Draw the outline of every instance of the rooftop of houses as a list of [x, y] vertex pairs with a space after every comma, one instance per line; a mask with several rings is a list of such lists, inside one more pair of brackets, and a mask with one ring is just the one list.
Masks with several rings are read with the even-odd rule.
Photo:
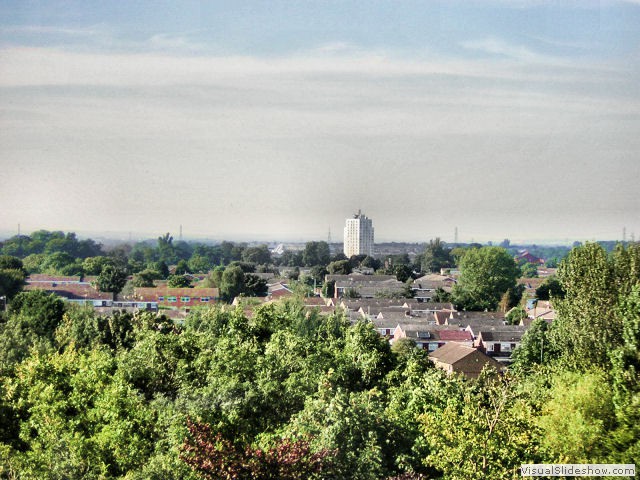
[[28, 283], [39, 283], [43, 282], [48, 283], [80, 283], [82, 280], [81, 276], [63, 276], [43, 274], [30, 274], [25, 281]]
[[208, 297], [215, 298], [219, 297], [219, 290], [216, 288], [173, 288], [165, 286], [160, 287], [143, 287], [134, 289], [134, 299], [138, 299], [144, 301], [156, 301], [158, 297], [174, 296], [177, 297]]
[[[400, 323], [410, 321], [414, 321], [427, 324], [435, 324], [435, 320], [432, 316], [425, 314], [413, 313], [408, 310], [398, 309], [397, 310], [380, 312], [376, 315], [371, 315], [370, 318], [379, 319], [383, 319]], [[366, 317], [366, 313], [359, 312]]]
[[338, 303], [345, 308], [356, 311], [362, 308], [366, 311], [369, 309], [372, 311], [378, 308], [391, 307], [396, 307], [407, 308], [418, 305], [417, 301], [413, 299], [392, 299], [370, 298], [348, 299], [341, 298]]
[[446, 291], [450, 291], [456, 281], [453, 277], [446, 275], [435, 274], [428, 274], [417, 279], [412, 282], [412, 289], [417, 290], [436, 290], [437, 288], [441, 288]]
[[491, 312], [454, 312], [445, 320], [445, 324], [450, 325], [455, 325], [461, 328], [464, 328], [470, 326], [474, 327], [487, 326], [487, 327], [492, 326], [497, 327], [505, 324], [505, 318], [503, 313]]
[[410, 323], [406, 322], [397, 324], [396, 333], [398, 337], [406, 336], [410, 338], [450, 341], [474, 341], [470, 332], [461, 330], [455, 327], [443, 326], [420, 322], [414, 322]]
[[430, 358], [439, 360], [440, 362], [452, 365], [458, 362], [468, 356], [478, 351], [476, 348], [464, 345], [459, 343], [451, 342], [440, 347], [429, 354]]
[[447, 311], [435, 311], [431, 313], [433, 316], [437, 325], [444, 325], [451, 318], [453, 318], [453, 312]]
[[478, 339], [484, 342], [505, 342], [507, 343], [520, 342], [526, 330], [526, 327], [521, 325], [506, 325], [501, 327], [481, 328], [477, 333]]
[[358, 283], [371, 283], [386, 282], [391, 280], [398, 281], [394, 275], [368, 275], [354, 274], [344, 275], [334, 274], [330, 274], [325, 276], [325, 281], [345, 282]]
[[503, 366], [497, 361], [476, 348], [459, 343], [453, 342], [449, 342], [429, 354], [429, 358], [433, 361], [436, 366], [450, 373], [456, 372], [461, 373], [469, 378], [477, 378], [485, 367], [492, 367], [499, 371], [503, 371]]
[[441, 311], [454, 312], [456, 311], [455, 307], [452, 303], [448, 302], [418, 302], [412, 307], [416, 310], [430, 311], [432, 312]]
[[270, 299], [275, 299], [279, 298], [286, 297], [293, 295], [293, 290], [290, 289], [288, 284], [282, 282], [268, 285], [268, 292], [267, 296]]
[[112, 300], [112, 294], [108, 292], [103, 292], [99, 291], [90, 284], [80, 283], [65, 283], [49, 282], [39, 281], [41, 282], [29, 283], [23, 288], [26, 290], [43, 290], [57, 295], [70, 300]]
[[310, 311], [316, 311], [321, 315], [330, 315], [334, 313], [335, 313], [335, 307], [331, 306], [323, 305], [304, 305], [304, 308]]

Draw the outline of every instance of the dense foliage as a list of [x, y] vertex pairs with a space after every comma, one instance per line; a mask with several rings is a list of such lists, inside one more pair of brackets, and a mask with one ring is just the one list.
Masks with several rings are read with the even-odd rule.
[[522, 274], [513, 257], [503, 248], [490, 246], [479, 248], [470, 248], [464, 252], [459, 263], [461, 273], [458, 283], [455, 287], [453, 293], [454, 301], [460, 310], [495, 310], [505, 297], [503, 309], [514, 305], [519, 301], [520, 293], [516, 287], [516, 279]]

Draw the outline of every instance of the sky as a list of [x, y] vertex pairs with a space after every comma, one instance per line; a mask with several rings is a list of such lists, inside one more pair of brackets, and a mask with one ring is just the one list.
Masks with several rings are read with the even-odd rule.
[[341, 241], [345, 220], [360, 209], [373, 220], [377, 241], [425, 241], [437, 237], [452, 243], [457, 228], [459, 241], [568, 241], [640, 238], [640, 1], [589, 0], [349, 1], [138, 1], [134, 2], [2, 0], [0, 7], [0, 229], [6, 236], [40, 229], [156, 236], [165, 232], [217, 239], [293, 241], [326, 240]]

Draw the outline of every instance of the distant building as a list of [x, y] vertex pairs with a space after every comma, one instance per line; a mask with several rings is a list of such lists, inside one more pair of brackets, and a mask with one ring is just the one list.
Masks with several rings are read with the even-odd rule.
[[354, 255], [365, 254], [371, 256], [373, 255], [374, 239], [374, 229], [372, 225], [372, 220], [359, 212], [351, 218], [346, 220], [346, 225], [344, 229], [344, 253], [348, 259]]

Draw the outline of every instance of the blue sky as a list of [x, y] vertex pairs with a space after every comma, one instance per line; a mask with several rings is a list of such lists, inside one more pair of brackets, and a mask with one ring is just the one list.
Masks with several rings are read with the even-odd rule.
[[110, 231], [150, 233], [183, 230], [186, 234], [235, 239], [309, 240], [340, 237], [345, 218], [361, 208], [373, 220], [378, 240], [428, 240], [436, 236], [452, 241], [456, 226], [461, 240], [548, 240], [621, 238], [623, 226], [640, 236], [640, 202], [636, 191], [640, 178], [640, 2], [606, 1], [477, 1], [131, 2], [1, 2], [0, 7], [0, 163], [5, 181], [0, 193], [0, 231], [52, 228], [87, 232]]

